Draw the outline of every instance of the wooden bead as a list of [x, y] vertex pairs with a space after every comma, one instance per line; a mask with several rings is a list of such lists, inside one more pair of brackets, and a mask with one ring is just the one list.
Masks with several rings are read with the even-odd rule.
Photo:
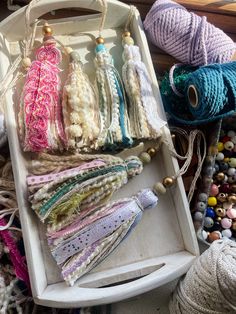
[[67, 54], [71, 54], [69, 53], [73, 52], [73, 49], [70, 47], [66, 47], [64, 48]]
[[151, 158], [149, 154], [146, 152], [142, 152], [139, 156], [140, 160], [145, 164], [150, 163], [151, 162]]
[[96, 43], [99, 44], [104, 44], [104, 38], [103, 37], [99, 37], [97, 38], [96, 39]]
[[208, 199], [208, 205], [211, 206], [215, 206], [217, 204], [217, 200], [216, 197], [212, 196], [211, 195]]
[[152, 159], [157, 153], [156, 149], [152, 147], [151, 147], [147, 149], [147, 153], [149, 154]]
[[232, 203], [236, 203], [236, 195], [232, 194], [228, 196], [228, 202]]
[[153, 187], [154, 191], [161, 194], [165, 194], [166, 193], [166, 189], [164, 185], [160, 182], [157, 182]]
[[134, 39], [133, 41], [132, 37], [124, 37], [122, 41], [123, 47], [126, 43], [128, 45], [132, 45], [130, 46], [134, 45]]
[[227, 199], [228, 195], [225, 193], [219, 193], [217, 197], [217, 200], [223, 203], [223, 202], [227, 201]]
[[231, 229], [235, 231], [236, 231], [236, 222], [235, 220], [232, 224]]
[[233, 193], [236, 193], [236, 184], [232, 184], [230, 188]]
[[226, 210], [223, 208], [218, 207], [218, 208], [215, 209], [215, 211], [217, 215], [217, 216], [221, 217], [221, 218], [226, 216]]
[[46, 22], [42, 29], [43, 34], [46, 35], [50, 35], [48, 36], [52, 35], [52, 29]]
[[175, 182], [175, 179], [172, 177], [166, 177], [164, 178], [162, 184], [163, 182], [164, 187], [168, 187], [166, 188], [173, 186]]
[[216, 179], [219, 181], [223, 181], [225, 177], [225, 174], [223, 172], [219, 172], [216, 176]]
[[22, 64], [24, 68], [29, 68], [31, 65], [31, 59], [27, 57], [26, 57], [22, 59]]
[[125, 31], [122, 35], [124, 37], [130, 37], [131, 35], [129, 31]]
[[218, 231], [215, 231], [211, 232], [208, 236], [208, 241], [212, 243], [213, 241], [218, 240], [221, 238], [220, 233]]

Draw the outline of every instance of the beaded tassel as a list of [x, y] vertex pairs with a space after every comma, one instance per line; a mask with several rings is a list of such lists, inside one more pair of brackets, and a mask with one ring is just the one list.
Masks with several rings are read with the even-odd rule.
[[78, 53], [69, 48], [67, 48], [71, 58], [69, 76], [65, 84], [63, 91], [63, 103], [62, 103], [66, 137], [67, 145], [68, 148], [74, 148], [80, 150], [82, 149], [87, 151], [91, 149], [96, 149], [95, 143], [100, 131], [99, 111], [97, 99], [94, 88], [92, 86], [87, 76], [83, 71], [81, 61]]
[[142, 216], [143, 210], [155, 207], [158, 201], [157, 196], [149, 189], [143, 190], [134, 197], [116, 201], [103, 207], [97, 208], [94, 212], [82, 219], [78, 218], [78, 220], [70, 226], [60, 232], [52, 234], [48, 237], [48, 242], [53, 256], [57, 263], [62, 269], [62, 277], [70, 286], [74, 285], [75, 281], [92, 269], [114, 250], [114, 249], [128, 234], [138, 223]]
[[131, 131], [132, 137], [139, 139], [144, 139], [157, 138], [161, 133], [160, 128], [166, 124], [159, 116], [157, 110], [157, 103], [153, 94], [151, 83], [145, 64], [141, 61], [141, 57], [139, 47], [135, 45], [130, 33], [126, 31], [123, 35], [123, 45], [124, 47], [123, 58], [125, 62], [122, 69], [122, 74], [123, 80], [129, 101], [129, 112]]
[[132, 139], [130, 135], [129, 122], [127, 112], [126, 101], [123, 87], [118, 73], [113, 64], [113, 60], [111, 56], [104, 46], [104, 40], [101, 36], [96, 39], [97, 46], [95, 50], [96, 54], [95, 63], [97, 68], [96, 73], [96, 80], [99, 96], [99, 103], [101, 118], [101, 133], [98, 139], [98, 146], [111, 150], [118, 148], [128, 147], [132, 145]]
[[30, 200], [32, 204], [32, 209], [35, 210], [41, 221], [46, 221], [49, 226], [48, 230], [57, 230], [71, 223], [79, 213], [81, 218], [95, 208], [93, 207], [105, 202], [111, 197], [114, 192], [127, 183], [129, 178], [141, 173], [143, 166], [142, 161], [137, 157], [128, 157], [125, 161], [118, 157], [114, 157], [111, 161], [104, 159], [97, 159], [75, 168], [46, 176], [36, 176], [28, 178], [29, 191], [32, 193]]
[[43, 27], [44, 37], [44, 41], [43, 46], [36, 51], [36, 60], [31, 65], [28, 71], [21, 99], [19, 117], [19, 124], [20, 132], [23, 148], [26, 151], [38, 152], [46, 150], [54, 150], [60, 148], [65, 141], [65, 137], [62, 119], [62, 115], [60, 101], [59, 87], [60, 83], [58, 74], [60, 70], [59, 71], [58, 65], [61, 60], [61, 53], [56, 47], [56, 43], [53, 37], [51, 28], [46, 25]]

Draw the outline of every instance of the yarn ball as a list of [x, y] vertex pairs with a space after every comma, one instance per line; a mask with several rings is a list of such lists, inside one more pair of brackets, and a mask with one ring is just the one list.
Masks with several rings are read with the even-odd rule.
[[157, 0], [148, 13], [144, 22], [144, 27], [152, 43], [157, 46], [183, 63], [198, 66], [214, 63], [222, 63], [231, 61], [235, 52], [235, 44], [223, 31], [207, 22], [206, 17], [200, 17], [193, 13], [189, 13], [184, 7], [170, 0]]
[[171, 118], [176, 122], [185, 124], [185, 123], [194, 121], [194, 118], [189, 110], [188, 103], [184, 96], [185, 92], [185, 87], [187, 79], [190, 75], [196, 68], [189, 66], [182, 65], [184, 66], [180, 66], [174, 67], [170, 70], [170, 73], [166, 73], [162, 81], [161, 80], [160, 90], [165, 110], [168, 114], [170, 119]]
[[[198, 68], [192, 68], [188, 66], [183, 66], [173, 67], [168, 74], [166, 74], [161, 84], [161, 93], [165, 110], [174, 121], [182, 124], [191, 125], [197, 125], [207, 123], [231, 115], [236, 112], [236, 85], [235, 81], [236, 69], [236, 62], [229, 62], [231, 63], [219, 64], [213, 64]], [[191, 95], [193, 90], [193, 98]]]
[[170, 313], [172, 314], [189, 313], [193, 314], [206, 313], [235, 313], [236, 309], [236, 242], [227, 239], [214, 241], [211, 245], [195, 262], [187, 273], [185, 278], [179, 282], [177, 287], [172, 297], [169, 305]]

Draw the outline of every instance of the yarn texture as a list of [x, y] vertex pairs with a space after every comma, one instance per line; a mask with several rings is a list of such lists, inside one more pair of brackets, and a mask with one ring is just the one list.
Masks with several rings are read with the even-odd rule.
[[235, 44], [224, 32], [206, 21], [206, 17], [199, 17], [193, 13], [189, 13], [184, 7], [170, 0], [157, 0], [147, 15], [144, 22], [144, 27], [152, 43], [159, 47], [183, 63], [198, 66], [214, 63], [222, 63], [231, 61], [235, 52]]
[[169, 305], [170, 313], [173, 314], [221, 314], [225, 313], [232, 314], [236, 312], [236, 243], [228, 239], [225, 240], [214, 241], [208, 250], [207, 250], [197, 259], [188, 272], [185, 278], [179, 282], [178, 286], [174, 293]]
[[[229, 62], [231, 63], [219, 64], [214, 64], [202, 67], [198, 69], [187, 66], [178, 66], [171, 69], [169, 74], [165, 76], [161, 84], [161, 93], [164, 105], [166, 111], [174, 121], [182, 124], [195, 125], [209, 122], [232, 115], [236, 110], [236, 86], [235, 82], [236, 68], [236, 62]], [[187, 92], [192, 85], [195, 89], [198, 100], [195, 107], [192, 105]]]

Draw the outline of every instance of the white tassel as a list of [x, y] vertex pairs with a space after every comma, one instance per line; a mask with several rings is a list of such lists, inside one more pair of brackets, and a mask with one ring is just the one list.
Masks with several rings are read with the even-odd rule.
[[153, 138], [158, 138], [161, 134], [160, 128], [165, 125], [166, 122], [161, 119], [158, 114], [156, 100], [153, 94], [151, 81], [146, 68], [145, 64], [141, 61], [141, 57], [139, 47], [135, 45], [133, 40], [130, 36], [130, 32], [125, 32], [123, 41], [124, 49], [123, 58], [125, 62], [122, 69], [122, 74], [125, 87], [129, 100], [129, 111], [132, 136], [138, 139]]
[[83, 71], [78, 53], [71, 49], [67, 48], [71, 58], [70, 69], [69, 75], [63, 90], [63, 113], [66, 137], [67, 141], [67, 148], [70, 148], [87, 151], [91, 149], [96, 149], [96, 141], [99, 135], [100, 129], [99, 111], [97, 97], [94, 89], [87, 76]]

